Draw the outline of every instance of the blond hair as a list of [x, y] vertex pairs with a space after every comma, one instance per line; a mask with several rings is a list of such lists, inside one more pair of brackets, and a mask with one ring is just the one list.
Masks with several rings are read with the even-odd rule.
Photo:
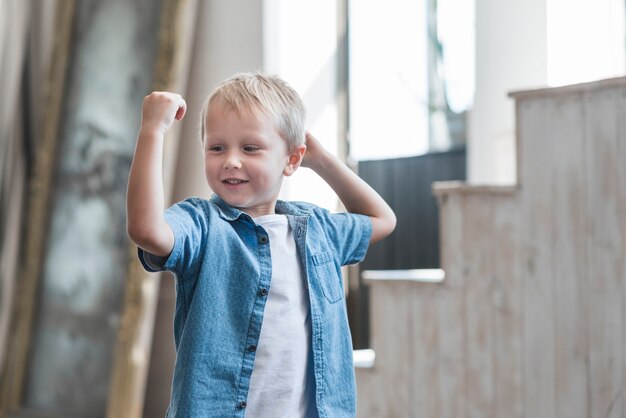
[[304, 124], [305, 112], [303, 103], [297, 92], [283, 80], [276, 76], [257, 73], [241, 73], [235, 75], [219, 84], [208, 96], [201, 111], [200, 128], [200, 139], [204, 143], [205, 135], [205, 124], [210, 105], [215, 104], [219, 105], [223, 110], [239, 112], [244, 109], [259, 117], [266, 116], [274, 117], [276, 124], [276, 128], [281, 137], [285, 140], [290, 148], [304, 144], [305, 140], [305, 133]]

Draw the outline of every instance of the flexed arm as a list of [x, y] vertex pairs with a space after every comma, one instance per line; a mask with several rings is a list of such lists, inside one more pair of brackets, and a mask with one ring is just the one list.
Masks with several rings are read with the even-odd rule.
[[337, 158], [324, 149], [316, 138], [307, 132], [306, 137], [306, 151], [302, 165], [315, 171], [336, 193], [348, 212], [366, 215], [370, 217], [372, 224], [372, 234], [370, 243], [374, 243], [389, 235], [395, 229], [396, 217], [393, 211], [377, 192], [372, 189], [366, 182], [359, 177]]
[[165, 135], [175, 120], [180, 120], [184, 117], [186, 110], [186, 103], [180, 95], [167, 92], [154, 92], [144, 98], [142, 113], [142, 120], [130, 173], [127, 194], [127, 230], [130, 237], [137, 245], [146, 251], [158, 256], [167, 256], [171, 252], [174, 242], [173, 232], [164, 219], [164, 197], [162, 171], [163, 143]]

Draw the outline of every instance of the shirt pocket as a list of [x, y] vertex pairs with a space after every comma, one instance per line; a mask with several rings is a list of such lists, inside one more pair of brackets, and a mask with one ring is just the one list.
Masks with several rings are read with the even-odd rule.
[[331, 252], [328, 251], [315, 254], [312, 254], [312, 258], [315, 269], [317, 280], [320, 284], [323, 294], [330, 303], [335, 303], [342, 299], [343, 290], [340, 277], [334, 262], [334, 259]]

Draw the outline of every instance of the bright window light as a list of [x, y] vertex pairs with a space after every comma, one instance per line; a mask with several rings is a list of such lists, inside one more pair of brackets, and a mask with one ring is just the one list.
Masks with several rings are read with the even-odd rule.
[[350, 75], [350, 154], [355, 160], [379, 159], [421, 154], [428, 150], [428, 95], [426, 9], [425, 2], [412, 0], [389, 0], [385, 2], [365, 0], [356, 0], [349, 3], [350, 23]]
[[625, 13], [623, 0], [547, 0], [548, 85], [554, 86], [584, 82], [617, 76], [624, 74], [626, 61], [624, 41], [625, 37]]
[[471, 0], [437, 0], [437, 25], [438, 37], [443, 46], [442, 50], [443, 66], [442, 71], [446, 86], [446, 93], [448, 104], [453, 112], [459, 113], [467, 110], [472, 107], [474, 95], [475, 61], [475, 2]]
[[[436, 10], [428, 11], [429, 0], [390, 0], [384, 3], [368, 0], [351, 0], [349, 4], [350, 23], [349, 63], [350, 113], [350, 156], [356, 160], [384, 159], [417, 155], [451, 146], [446, 117], [466, 111], [472, 106], [474, 93], [474, 38], [474, 0], [437, 0]], [[429, 16], [436, 13], [436, 25], [429, 25]], [[446, 96], [442, 102], [443, 90]]]

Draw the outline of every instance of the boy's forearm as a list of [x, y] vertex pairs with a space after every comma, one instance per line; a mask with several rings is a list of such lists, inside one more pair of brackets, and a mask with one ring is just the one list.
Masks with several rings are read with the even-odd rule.
[[169, 228], [164, 219], [164, 196], [162, 174], [163, 140], [163, 134], [157, 131], [139, 131], [136, 148], [130, 172], [127, 196], [127, 211], [128, 233], [135, 243], [144, 249], [156, 255], [163, 256], [168, 255], [170, 248]]
[[317, 163], [311, 167], [336, 193], [348, 212], [366, 215], [371, 218], [373, 228], [371, 242], [375, 242], [390, 234], [395, 227], [396, 219], [394, 212], [380, 195], [336, 157], [326, 152], [323, 157], [318, 159]]

